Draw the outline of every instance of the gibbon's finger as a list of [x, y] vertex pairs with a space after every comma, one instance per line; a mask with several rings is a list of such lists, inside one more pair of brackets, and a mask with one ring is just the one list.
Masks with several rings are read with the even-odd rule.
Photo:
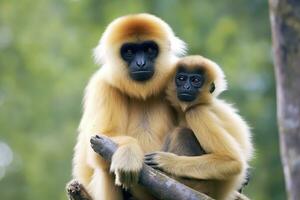
[[131, 172], [125, 171], [121, 171], [120, 176], [120, 181], [123, 188], [126, 189], [130, 187], [132, 185], [138, 182], [138, 172]]
[[151, 153], [145, 154], [145, 157], [151, 157], [157, 154], [157, 152], [155, 152]]
[[128, 181], [127, 183], [128, 178], [126, 173], [122, 171], [118, 172], [120, 173], [119, 176], [120, 177], [119, 180], [121, 185], [123, 189], [128, 189]]
[[155, 160], [155, 156], [158, 155], [156, 153], [152, 153], [144, 156], [144, 160], [145, 162], [150, 161], [154, 161]]
[[162, 167], [159, 165], [160, 164], [154, 161], [147, 161], [149, 162], [145, 162], [145, 164], [155, 169], [159, 169]]
[[157, 160], [156, 162], [155, 157], [156, 153], [151, 153], [153, 154], [146, 155], [144, 158], [144, 163], [148, 164], [149, 165], [158, 165]]
[[129, 183], [134, 184], [138, 182], [139, 174], [138, 172], [131, 172], [130, 175], [131, 182]]
[[157, 162], [153, 161], [148, 161], [144, 163], [152, 167], [157, 167], [159, 164]]
[[144, 161], [148, 161], [154, 159], [154, 156], [146, 156], [148, 157], [144, 157]]

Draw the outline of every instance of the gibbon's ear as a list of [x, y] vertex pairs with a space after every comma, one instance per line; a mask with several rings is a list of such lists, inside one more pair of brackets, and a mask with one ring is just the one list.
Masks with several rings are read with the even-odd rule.
[[170, 41], [170, 48], [173, 53], [177, 56], [180, 57], [186, 55], [187, 51], [188, 47], [187, 49], [187, 44], [182, 40], [175, 36], [174, 35], [171, 43]]
[[214, 83], [215, 82], [211, 83], [210, 93], [213, 93], [214, 92], [216, 88]]
[[208, 59], [206, 59], [207, 65], [208, 63], [209, 69], [207, 70], [211, 70], [211, 71], [214, 75], [213, 80], [212, 78], [213, 83], [211, 84], [211, 88], [213, 96], [216, 97], [221, 93], [226, 90], [227, 86], [224, 73], [220, 66], [214, 62]]

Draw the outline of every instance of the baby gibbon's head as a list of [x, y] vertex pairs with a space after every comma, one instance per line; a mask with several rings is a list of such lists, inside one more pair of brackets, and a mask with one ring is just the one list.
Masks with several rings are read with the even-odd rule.
[[188, 56], [180, 59], [177, 63], [174, 71], [172, 80], [171, 80], [167, 89], [167, 97], [170, 102], [175, 106], [185, 109], [194, 105], [201, 104], [207, 104], [211, 102], [212, 98], [217, 97], [222, 91], [226, 90], [226, 83], [224, 74], [221, 68], [217, 64], [212, 61], [208, 59], [198, 55]]

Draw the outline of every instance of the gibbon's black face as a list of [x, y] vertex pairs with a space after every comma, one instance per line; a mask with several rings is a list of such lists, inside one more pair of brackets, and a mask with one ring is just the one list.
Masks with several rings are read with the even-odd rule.
[[121, 50], [121, 56], [123, 60], [127, 62], [128, 66], [129, 74], [132, 79], [136, 81], [140, 81], [140, 82], [149, 80], [153, 75], [155, 71], [154, 64], [157, 57], [159, 53], [159, 49], [157, 44], [153, 41], [145, 41], [141, 43], [126, 43], [122, 45]]
[[188, 70], [183, 67], [179, 67], [176, 74], [175, 81], [177, 92], [177, 96], [180, 101], [189, 102], [195, 100], [199, 92], [199, 89], [203, 86], [205, 79], [203, 71], [199, 70], [200, 69], [191, 71]]

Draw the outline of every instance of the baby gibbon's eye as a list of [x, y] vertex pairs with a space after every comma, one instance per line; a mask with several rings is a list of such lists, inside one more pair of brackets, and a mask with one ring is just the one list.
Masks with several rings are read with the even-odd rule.
[[200, 79], [198, 78], [193, 78], [192, 81], [194, 83], [199, 83], [200, 81]]
[[180, 76], [177, 76], [177, 80], [181, 81], [185, 81], [186, 79], [186, 77], [182, 75], [178, 75]]
[[149, 48], [148, 46], [147, 51], [149, 54], [153, 53], [153, 50], [150, 46]]
[[194, 75], [196, 76], [192, 76], [190, 79], [191, 83], [193, 86], [198, 88], [202, 86], [204, 82], [204, 77], [199, 75]]

